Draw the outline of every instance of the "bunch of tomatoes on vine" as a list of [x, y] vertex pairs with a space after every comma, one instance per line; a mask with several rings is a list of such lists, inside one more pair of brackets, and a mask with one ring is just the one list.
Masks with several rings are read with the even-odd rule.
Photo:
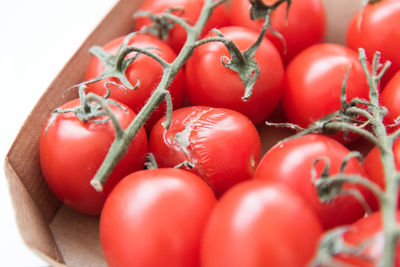
[[[55, 195], [66, 205], [82, 213], [100, 216], [100, 240], [105, 260], [109, 266], [205, 266], [282, 267], [299, 266], [400, 266], [398, 194], [400, 152], [400, 0], [370, 0], [355, 14], [348, 28], [346, 45], [324, 43], [326, 28], [326, 11], [321, 0], [145, 0], [133, 17], [135, 31], [90, 49], [92, 56], [82, 82], [68, 89], [78, 91], [78, 98], [54, 110], [44, 127], [40, 139], [40, 159], [43, 175]], [[272, 138], [267, 131], [275, 127], [285, 127], [291, 133], [263, 151], [262, 146]], [[363, 151], [351, 150], [360, 139], [365, 139]]]

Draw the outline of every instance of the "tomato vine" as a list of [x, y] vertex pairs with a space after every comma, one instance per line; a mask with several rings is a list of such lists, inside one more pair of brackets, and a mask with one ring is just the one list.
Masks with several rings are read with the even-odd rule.
[[[168, 130], [172, 119], [172, 103], [171, 96], [168, 90], [173, 80], [193, 52], [196, 47], [211, 42], [221, 42], [229, 49], [230, 57], [221, 57], [221, 61], [224, 66], [238, 73], [245, 87], [245, 93], [242, 98], [244, 102], [251, 97], [253, 86], [259, 74], [259, 67], [253, 57], [267, 30], [279, 36], [281, 35], [270, 28], [270, 12], [286, 1], [288, 11], [291, 4], [291, 0], [281, 0], [270, 6], [266, 5], [260, 0], [251, 1], [251, 19], [265, 18], [264, 24], [257, 41], [250, 48], [243, 52], [230, 40], [224, 37], [218, 30], [214, 30], [215, 36], [204, 39], [199, 39], [202, 31], [213, 11], [218, 5], [222, 4], [226, 0], [206, 0], [199, 17], [193, 26], [184, 19], [172, 13], [175, 9], [160, 14], [152, 14], [148, 12], [138, 12], [135, 16], [147, 16], [158, 25], [158, 28], [145, 27], [144, 32], [156, 32], [163, 37], [175, 23], [181, 26], [187, 31], [187, 39], [176, 59], [170, 63], [153, 53], [151, 48], [141, 48], [128, 45], [130, 39], [137, 31], [127, 35], [116, 55], [111, 55], [98, 46], [92, 47], [90, 52], [99, 58], [105, 66], [105, 70], [100, 76], [88, 81], [83, 82], [73, 87], [78, 87], [82, 105], [80, 109], [73, 110], [56, 110], [54, 116], [63, 112], [75, 112], [83, 121], [88, 119], [79, 111], [90, 109], [89, 118], [105, 114], [112, 121], [116, 132], [116, 137], [110, 147], [106, 157], [90, 183], [97, 191], [101, 191], [105, 182], [114, 168], [122, 158], [127, 150], [130, 143], [157, 107], [165, 101], [167, 105], [166, 119], [162, 125]], [[346, 82], [349, 72], [347, 72], [342, 86], [341, 97], [341, 103], [342, 109], [327, 116], [315, 122], [308, 128], [302, 129], [296, 125], [286, 123], [282, 124], [266, 124], [291, 128], [301, 131], [289, 139], [316, 132], [321, 133], [335, 133], [339, 131], [353, 132], [364, 137], [379, 148], [385, 176], [386, 186], [385, 191], [372, 182], [355, 175], [349, 175], [342, 173], [348, 160], [359, 154], [355, 153], [350, 154], [342, 164], [341, 171], [332, 177], [329, 173], [329, 161], [322, 159], [316, 160], [325, 162], [325, 169], [321, 177], [317, 180], [314, 168], [313, 180], [319, 194], [321, 201], [330, 201], [340, 194], [346, 193], [355, 194], [354, 192], [345, 192], [342, 187], [344, 183], [360, 184], [375, 194], [380, 203], [383, 219], [384, 246], [383, 255], [380, 261], [380, 266], [390, 266], [394, 261], [397, 243], [400, 236], [400, 229], [396, 221], [396, 214], [400, 174], [396, 169], [392, 147], [395, 141], [400, 135], [400, 129], [388, 134], [383, 120], [388, 110], [379, 104], [380, 95], [378, 84], [391, 63], [387, 62], [382, 66], [380, 59], [380, 52], [376, 53], [372, 61], [372, 70], [368, 68], [365, 50], [359, 49], [359, 56], [369, 87], [369, 100], [355, 98], [350, 101], [346, 100]], [[121, 127], [107, 106], [107, 101], [93, 94], [84, 94], [85, 85], [107, 78], [113, 77], [118, 79], [127, 90], [135, 90], [141, 84], [139, 79], [135, 85], [131, 84], [125, 76], [125, 71], [130, 64], [141, 55], [147, 56], [156, 60], [163, 69], [161, 80], [151, 96], [135, 118], [124, 131]], [[312, 264], [316, 266], [335, 264], [334, 256], [341, 253], [358, 254], [363, 247], [350, 247], [343, 241], [342, 236], [346, 231], [346, 226], [328, 232], [321, 241], [319, 250]], [[129, 53], [137, 53], [132, 58], [126, 58]], [[362, 196], [356, 195], [356, 198], [363, 202]], [[368, 130], [366, 126], [371, 126], [372, 131]], [[98, 105], [88, 104], [92, 101]], [[364, 205], [365, 209], [369, 212], [368, 207]]]
[[[200, 35], [208, 19], [211, 15], [213, 10], [219, 5], [225, 2], [225, 0], [214, 1], [210, 0], [206, 0], [198, 20], [193, 26], [189, 25], [184, 19], [171, 13], [170, 11], [155, 15], [151, 15], [153, 21], [172, 21], [172, 23], [181, 25], [187, 32], [187, 39], [179, 54], [173, 62], [169, 63], [165, 61], [158, 56], [153, 54], [150, 49], [145, 49], [126, 45], [130, 37], [133, 33], [127, 36], [121, 48], [116, 56], [109, 55], [97, 46], [92, 48], [91, 52], [100, 57], [108, 66], [101, 76], [89, 81], [83, 82], [85, 84], [95, 82], [106, 77], [117, 77], [128, 89], [135, 89], [124, 76], [124, 71], [129, 63], [133, 61], [136, 57], [129, 59], [125, 59], [128, 54], [132, 52], [136, 52], [154, 58], [163, 68], [163, 74], [160, 82], [155, 90], [132, 123], [124, 131], [123, 137], [115, 140], [111, 146], [109, 151], [103, 163], [90, 183], [97, 191], [101, 191], [103, 186], [109, 175], [119, 160], [123, 157], [127, 146], [157, 107], [165, 100], [167, 104], [167, 118], [163, 125], [168, 128], [171, 120], [172, 102], [168, 89], [172, 81], [182, 67], [191, 55], [196, 47], [210, 41], [217, 41], [226, 44], [232, 51], [230, 60], [224, 64], [237, 71], [246, 86], [246, 92], [243, 99], [247, 99], [251, 96], [252, 86], [255, 81], [258, 66], [255, 66], [253, 57], [256, 49], [269, 26], [269, 12], [267, 12], [266, 21], [260, 35], [260, 37], [254, 45], [242, 54], [237, 51], [229, 39], [219, 36], [204, 40], [199, 40]], [[274, 5], [270, 7], [264, 6], [268, 9], [273, 9], [277, 7]], [[136, 16], [149, 15], [147, 13], [141, 13]], [[245, 67], [240, 67], [243, 63]], [[287, 0], [279, 2], [286, 2]]]
[[[400, 234], [400, 229], [396, 221], [397, 200], [398, 194], [398, 187], [400, 180], [400, 174], [396, 169], [394, 156], [392, 148], [395, 140], [400, 136], [400, 129], [388, 136], [383, 119], [387, 113], [387, 109], [379, 105], [380, 94], [378, 89], [378, 85], [383, 75], [390, 65], [390, 62], [386, 62], [382, 68], [380, 60], [380, 52], [376, 53], [372, 61], [372, 70], [368, 70], [367, 60], [364, 49], [359, 48], [359, 59], [366, 75], [370, 91], [369, 97], [369, 101], [358, 99], [347, 102], [345, 95], [345, 89], [346, 78], [342, 91], [342, 110], [330, 116], [329, 120], [322, 120], [317, 123], [321, 128], [325, 128], [337, 130], [347, 130], [359, 134], [370, 141], [379, 148], [381, 155], [381, 159], [385, 175], [386, 187], [384, 191], [372, 182], [357, 176], [351, 176], [340, 173], [332, 177], [334, 179], [319, 179], [316, 184], [317, 190], [320, 193], [321, 201], [329, 201], [331, 197], [324, 199], [327, 192], [335, 196], [342, 193], [341, 185], [345, 182], [360, 184], [366, 187], [374, 193], [379, 200], [382, 213], [384, 241], [383, 255], [379, 262], [379, 266], [391, 266], [395, 259], [396, 247]], [[349, 250], [349, 247], [343, 243], [341, 236], [345, 231], [336, 229], [328, 234], [322, 239], [320, 249], [315, 262], [317, 267], [320, 264], [332, 264], [336, 261], [331, 257], [341, 253], [346, 253], [359, 255], [360, 248], [355, 247]], [[355, 123], [353, 119], [355, 115], [364, 117], [367, 121], [361, 125]], [[364, 128], [368, 123], [372, 128], [372, 132]], [[328, 172], [327, 168], [322, 178], [328, 178]], [[360, 104], [368, 107], [359, 107]], [[331, 251], [328, 254], [326, 248]]]

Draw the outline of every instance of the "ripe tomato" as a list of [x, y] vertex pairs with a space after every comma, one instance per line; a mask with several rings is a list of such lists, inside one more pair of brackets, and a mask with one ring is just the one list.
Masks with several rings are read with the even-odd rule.
[[[125, 72], [127, 78], [134, 87], [139, 79], [140, 83], [138, 88], [134, 90], [127, 89], [111, 84], [108, 86], [111, 91], [110, 98], [114, 99], [130, 107], [134, 112], [138, 113], [152, 93], [160, 81], [162, 75], [163, 69], [157, 61], [145, 55], [140, 55], [137, 59], [132, 62]], [[149, 35], [139, 34], [132, 36], [128, 44], [143, 48], [152, 48], [151, 51], [161, 57], [168, 62], [172, 62], [177, 56], [168, 45], [154, 37]], [[178, 108], [184, 105], [185, 83], [182, 69], [175, 78], [169, 89], [172, 99], [174, 108]], [[84, 79], [89, 80], [99, 76], [105, 70], [104, 66], [98, 58], [93, 57], [87, 67]], [[107, 92], [103, 83], [112, 81], [121, 84], [116, 78], [110, 78], [88, 85], [87, 92], [92, 92], [102, 96]], [[160, 117], [164, 115], [166, 109], [166, 105], [162, 103], [161, 107], [156, 110], [145, 124], [146, 130], [150, 131], [151, 127]], [[112, 54], [116, 54], [121, 45], [125, 37], [119, 37], [102, 46], [104, 50]], [[135, 53], [131, 53], [128, 57], [132, 57]]]
[[[154, 14], [162, 13], [173, 8], [183, 8], [183, 11], [176, 11], [172, 13], [186, 19], [189, 25], [194, 25], [199, 17], [202, 8], [204, 4], [204, 0], [145, 0], [138, 11], [148, 11]], [[207, 33], [212, 29], [228, 25], [228, 18], [229, 16], [226, 4], [222, 4], [216, 8], [203, 29], [203, 34]], [[186, 31], [181, 25], [175, 25], [169, 30], [168, 37], [166, 40], [167, 44], [171, 46], [176, 53], [179, 53], [186, 40]], [[139, 17], [135, 19], [135, 29], [139, 30], [144, 26], [151, 24], [151, 19], [144, 17]]]
[[[278, 52], [271, 42], [264, 38], [255, 56], [260, 69], [260, 74], [253, 88], [253, 93], [248, 101], [241, 100], [245, 93], [245, 88], [238, 73], [223, 66], [221, 62], [221, 57], [226, 56], [230, 57], [227, 49], [224, 44], [215, 42], [205, 44], [195, 49], [194, 53], [187, 62], [185, 74], [186, 74], [187, 91], [189, 99], [190, 105], [201, 105], [233, 109], [249, 117], [252, 122], [257, 125], [263, 121], [273, 111], [280, 101], [283, 89], [284, 68]], [[253, 44], [258, 39], [258, 33], [241, 27], [225, 27], [220, 29], [221, 33], [227, 38], [231, 39], [238, 47], [243, 52]]]
[[238, 182], [250, 179], [253, 175], [260, 158], [260, 153], [261, 147], [259, 135], [256, 129], [247, 117], [235, 111], [227, 109], [194, 106], [180, 109], [173, 112], [171, 126], [167, 132], [161, 124], [162, 118], [154, 127], [149, 138], [149, 142], [150, 152], [153, 153], [157, 162], [160, 167], [173, 167], [188, 160], [196, 166], [189, 170], [203, 178], [214, 190], [218, 197], [230, 187]]
[[[369, 179], [375, 183], [383, 189], [385, 189], [386, 185], [384, 173], [382, 164], [380, 156], [381, 156], [380, 151], [378, 147], [374, 147], [368, 154], [363, 163], [364, 168], [367, 175]], [[400, 170], [400, 139], [397, 139], [393, 146], [393, 150], [395, 161], [395, 163], [397, 170]], [[400, 202], [400, 194], [398, 199]]]
[[[99, 214], [106, 198], [113, 187], [126, 175], [137, 170], [143, 169], [148, 148], [146, 133], [142, 128], [130, 145], [124, 157], [117, 165], [105, 184], [103, 191], [98, 192], [90, 185], [90, 181], [94, 176], [103, 161], [114, 138], [115, 131], [111, 121], [104, 124], [89, 121], [84, 123], [73, 113], [60, 113], [46, 130], [49, 120], [43, 130], [40, 139], [40, 162], [43, 175], [54, 194], [65, 204], [78, 211], [89, 214]], [[126, 112], [117, 106], [109, 105], [124, 130], [134, 118], [136, 114], [126, 106]], [[80, 100], [76, 99], [63, 105], [61, 109], [73, 108], [80, 105]]]
[[109, 196], [102, 211], [100, 221], [100, 238], [102, 249], [108, 266], [128, 267], [143, 266], [168, 266], [181, 267], [199, 266], [200, 244], [202, 233], [209, 215], [216, 202], [216, 198], [212, 191], [204, 181], [192, 173], [177, 169], [156, 169], [136, 172], [123, 179], [114, 189]]
[[390, 60], [392, 64], [383, 78], [382, 84], [385, 85], [396, 72], [400, 70], [400, 54], [398, 51], [398, 47], [400, 47], [400, 32], [398, 26], [400, 23], [400, 0], [383, 0], [381, 1], [374, 1], [377, 3], [371, 3], [366, 5], [363, 10], [355, 14], [348, 28], [347, 35], [347, 45], [353, 49], [364, 48], [368, 57], [372, 59], [376, 51], [380, 51], [382, 54], [382, 61]]
[[[257, 168], [254, 179], [279, 182], [283, 183], [296, 192], [300, 194], [303, 198], [313, 209], [317, 215], [325, 229], [329, 229], [336, 226], [352, 223], [364, 215], [365, 211], [359, 201], [351, 195], [340, 195], [330, 202], [326, 203], [321, 203], [317, 193], [316, 188], [312, 181], [312, 176], [311, 172], [314, 161], [325, 157], [330, 160], [330, 175], [337, 174], [344, 159], [351, 152], [340, 143], [333, 139], [322, 135], [311, 134], [276, 145], [265, 154]], [[365, 171], [357, 159], [353, 158], [348, 163], [344, 173], [365, 176]], [[372, 194], [363, 187], [349, 184], [344, 184], [343, 188], [358, 190], [364, 197], [369, 204], [372, 199]], [[325, 165], [322, 161], [316, 164], [317, 175], [318, 179]]]
[[275, 266], [273, 267], [304, 266], [311, 260], [317, 246], [319, 238], [322, 234], [322, 228], [317, 218], [310, 208], [299, 196], [280, 184], [267, 183], [253, 180], [239, 184], [228, 191], [219, 201], [212, 213], [205, 229], [201, 249], [202, 267], [218, 267], [223, 266], [238, 267], [243, 266], [252, 267]]
[[[301, 51], [310, 46], [321, 42], [324, 40], [326, 29], [326, 17], [323, 2], [320, 0], [293, 0], [289, 12], [288, 19], [286, 22], [286, 14], [287, 2], [281, 5], [271, 13], [271, 25], [272, 29], [279, 32], [284, 37], [288, 51], [284, 54], [284, 47], [281, 39], [268, 32], [266, 36], [279, 50], [285, 66]], [[232, 16], [230, 16], [232, 25], [242, 26], [259, 32], [265, 19], [251, 20], [249, 11], [250, 3], [248, 0], [232, 0], [230, 9]], [[264, 0], [263, 2], [269, 5], [274, 4], [277, 0]]]
[[[360, 257], [343, 254], [339, 254], [334, 258], [346, 264], [351, 264], [351, 266], [366, 267], [371, 267], [378, 266], [378, 262], [382, 257], [384, 240], [382, 229], [382, 212], [376, 212], [366, 217], [362, 218], [351, 226], [347, 232], [343, 236], [345, 242], [351, 246], [367, 245], [363, 250]], [[396, 249], [396, 254], [394, 264], [389, 266], [400, 267], [400, 247], [398, 242]], [[397, 212], [397, 222], [400, 222], [400, 212]]]
[[385, 118], [385, 123], [388, 125], [387, 130], [392, 133], [393, 131], [400, 128], [399, 126], [393, 127], [388, 126], [393, 125], [398, 117], [400, 116], [400, 104], [399, 106], [400, 100], [400, 70], [391, 78], [389, 82], [385, 87], [382, 93], [381, 105], [386, 107], [388, 109], [388, 113]]
[[368, 99], [369, 95], [369, 89], [363, 69], [358, 59], [357, 53], [350, 49], [340, 45], [334, 44], [319, 44], [311, 47], [300, 53], [289, 65], [286, 70], [285, 85], [283, 100], [283, 105], [284, 111], [289, 121], [302, 127], [307, 127], [313, 122], [321, 118], [342, 108], [340, 101], [340, 97], [343, 80], [349, 67], [350, 69], [347, 81], [346, 94], [348, 102], [356, 97], [364, 99]]

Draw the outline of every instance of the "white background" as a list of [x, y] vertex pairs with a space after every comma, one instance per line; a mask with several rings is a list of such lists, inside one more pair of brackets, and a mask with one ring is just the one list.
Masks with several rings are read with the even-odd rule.
[[[0, 98], [1, 130], [0, 161], [4, 161], [5, 155], [24, 121], [41, 95], [64, 65], [88, 35], [108, 12], [118, 0], [8, 0], [0, 0]], [[14, 267], [34, 267], [47, 265], [25, 246], [19, 235], [15, 220], [3, 169], [3, 162], [1, 162], [0, 183], [0, 266]], [[363, 0], [325, 0], [331, 15], [328, 19], [335, 22], [329, 25], [330, 36], [334, 34], [336, 41], [344, 41], [344, 35], [343, 24], [347, 24], [348, 17]]]
[[20, 237], [15, 221], [14, 213], [10, 200], [7, 183], [4, 176], [3, 163], [6, 154], [24, 121], [41, 95], [64, 65], [79, 47], [90, 33], [117, 1], [113, 0], [9, 0], [0, 0], [0, 96], [1, 132], [0, 159], [1, 163], [0, 182], [0, 266], [14, 267], [27, 267], [46, 266], [46, 264], [27, 248]]

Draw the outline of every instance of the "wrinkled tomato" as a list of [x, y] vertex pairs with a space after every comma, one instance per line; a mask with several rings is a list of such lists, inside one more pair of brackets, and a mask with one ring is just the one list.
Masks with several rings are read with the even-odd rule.
[[172, 115], [172, 122], [170, 127], [167, 131], [161, 124], [165, 119], [161, 119], [154, 127], [149, 138], [149, 142], [150, 152], [153, 153], [157, 162], [160, 167], [173, 167], [186, 161], [191, 163], [195, 166], [189, 170], [201, 177], [214, 189], [218, 197], [223, 194], [227, 189], [235, 184], [245, 180], [251, 179], [253, 175], [260, 158], [260, 153], [261, 147], [259, 135], [256, 129], [247, 117], [233, 110], [198, 106], [193, 106], [175, 110]]

